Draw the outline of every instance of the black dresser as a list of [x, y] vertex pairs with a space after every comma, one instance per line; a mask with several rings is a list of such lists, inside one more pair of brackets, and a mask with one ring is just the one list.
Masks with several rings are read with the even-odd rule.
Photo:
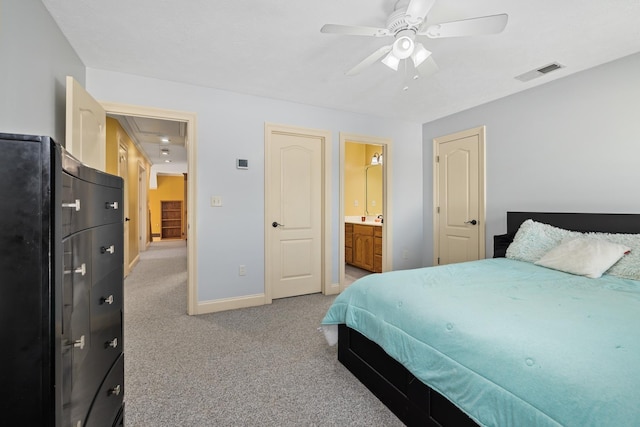
[[0, 335], [2, 339], [0, 389], [3, 425], [74, 427], [113, 426], [124, 425], [123, 285], [123, 182], [121, 178], [88, 168], [72, 157], [49, 137], [0, 134]]

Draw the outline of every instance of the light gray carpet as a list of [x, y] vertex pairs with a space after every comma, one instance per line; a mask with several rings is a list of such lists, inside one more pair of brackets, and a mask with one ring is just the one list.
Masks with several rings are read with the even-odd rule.
[[186, 316], [186, 248], [184, 242], [154, 242], [125, 281], [125, 379], [126, 423], [127, 427], [146, 426], [402, 426], [401, 422], [337, 361], [335, 346], [330, 348], [317, 328], [326, 310], [334, 298], [318, 294], [278, 300], [271, 305], [197, 316]]

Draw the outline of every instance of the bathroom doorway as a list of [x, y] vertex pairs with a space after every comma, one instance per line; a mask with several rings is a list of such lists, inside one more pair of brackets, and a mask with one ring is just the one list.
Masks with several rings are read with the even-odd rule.
[[372, 137], [341, 134], [341, 155], [340, 234], [340, 290], [344, 289], [359, 278], [372, 273], [391, 270], [391, 235], [389, 179], [390, 175], [390, 140]]

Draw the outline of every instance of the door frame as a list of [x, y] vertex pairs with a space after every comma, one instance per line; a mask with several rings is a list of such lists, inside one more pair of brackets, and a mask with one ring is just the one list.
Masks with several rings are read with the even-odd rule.
[[143, 252], [147, 250], [148, 232], [147, 234], [148, 226], [148, 203], [147, 188], [148, 179], [147, 170], [142, 162], [138, 161], [138, 175], [137, 173], [138, 181], [138, 222], [137, 220], [138, 230], [137, 234], [138, 238], [138, 253]]
[[[123, 206], [122, 208], [124, 219], [123, 227], [125, 232], [123, 239], [124, 277], [128, 276], [131, 270], [133, 263], [130, 262], [130, 222], [128, 225], [128, 217], [130, 216], [129, 207], [129, 197], [128, 184], [129, 180], [128, 159], [128, 148], [120, 133], [118, 133], [116, 138], [118, 147], [118, 160], [117, 164], [118, 170], [118, 174], [123, 180]], [[121, 165], [122, 163], [121, 156], [124, 156], [125, 169], [121, 171]]]
[[[197, 176], [196, 170], [197, 164], [197, 114], [195, 113], [119, 103], [99, 101], [107, 113], [156, 119], [181, 121], [186, 123], [187, 140], [185, 144], [187, 149], [187, 164], [188, 174], [193, 177]], [[196, 179], [189, 179], [187, 183], [187, 301], [187, 314], [192, 315], [198, 314], [197, 267], [197, 221], [195, 201], [196, 201]]]
[[322, 226], [321, 235], [321, 292], [325, 295], [335, 294], [339, 292], [338, 286], [331, 283], [332, 261], [331, 228], [331, 181], [332, 159], [331, 155], [332, 149], [331, 131], [265, 122], [264, 134], [265, 142], [264, 178], [265, 183], [264, 192], [265, 209], [264, 214], [264, 239], [265, 243], [264, 250], [265, 275], [264, 284], [264, 304], [272, 304], [272, 290], [271, 275], [272, 271], [271, 242], [275, 235], [271, 231], [270, 219], [267, 215], [270, 211], [269, 189], [271, 185], [271, 165], [270, 158], [271, 138], [272, 134], [282, 134], [311, 136], [320, 138], [322, 150], [321, 180], [322, 184], [321, 195], [322, 215], [321, 222]]
[[439, 144], [476, 135], [478, 136], [478, 157], [479, 161], [478, 170], [478, 185], [479, 189], [478, 200], [478, 219], [480, 227], [478, 232], [479, 250], [479, 259], [485, 258], [486, 254], [486, 243], [485, 239], [486, 227], [486, 126], [483, 125], [478, 127], [434, 138], [433, 141], [433, 156], [432, 160], [433, 170], [433, 239], [434, 243], [433, 260], [433, 265], [438, 265], [438, 260], [440, 247], [439, 243], [440, 237], [439, 205], [440, 201], [439, 165]]
[[383, 211], [384, 225], [382, 228], [382, 272], [389, 271], [393, 269], [392, 243], [393, 239], [392, 226], [393, 222], [392, 207], [390, 201], [392, 197], [392, 187], [391, 183], [393, 158], [392, 153], [392, 140], [388, 138], [384, 138], [365, 135], [340, 132], [339, 203], [339, 291], [341, 292], [346, 288], [345, 283], [345, 207], [344, 203], [345, 169], [345, 148], [347, 142], [382, 146], [383, 156], [384, 160], [383, 167]]

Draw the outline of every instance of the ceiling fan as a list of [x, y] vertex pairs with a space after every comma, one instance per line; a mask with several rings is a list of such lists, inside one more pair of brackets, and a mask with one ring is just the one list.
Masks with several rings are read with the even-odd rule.
[[380, 48], [371, 54], [346, 73], [348, 75], [355, 75], [382, 58], [381, 62], [396, 72], [401, 60], [411, 58], [413, 65], [421, 75], [430, 74], [438, 70], [437, 66], [431, 57], [431, 52], [426, 49], [423, 44], [416, 40], [416, 36], [425, 36], [433, 39], [438, 38], [468, 36], [500, 33], [506, 26], [508, 19], [508, 14], [501, 14], [474, 18], [431, 25], [424, 28], [426, 17], [436, 0], [410, 0], [407, 7], [396, 8], [387, 20], [386, 28], [382, 28], [333, 24], [326, 24], [321, 29], [322, 33], [379, 37], [394, 37], [395, 41], [391, 44]]

